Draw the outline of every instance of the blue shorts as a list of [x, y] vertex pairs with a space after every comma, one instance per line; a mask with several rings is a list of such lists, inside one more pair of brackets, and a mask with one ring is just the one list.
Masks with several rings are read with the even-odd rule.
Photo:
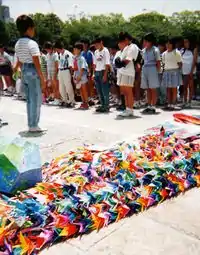
[[158, 74], [157, 67], [155, 66], [143, 66], [142, 70], [141, 83], [141, 88], [144, 89], [155, 89], [160, 87], [159, 77]]

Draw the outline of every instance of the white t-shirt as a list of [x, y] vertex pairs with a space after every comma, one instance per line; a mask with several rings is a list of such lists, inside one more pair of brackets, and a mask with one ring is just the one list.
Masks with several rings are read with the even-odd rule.
[[59, 69], [66, 69], [72, 67], [73, 67], [73, 55], [70, 51], [66, 50], [65, 50], [63, 54], [61, 52], [59, 55]]
[[121, 60], [127, 60], [131, 61], [125, 66], [127, 67], [120, 68], [119, 72], [124, 75], [135, 77], [135, 69], [133, 60], [136, 60], [139, 52], [137, 45], [133, 44], [129, 44], [131, 45], [126, 46], [123, 51], [121, 56]]
[[101, 71], [105, 70], [106, 66], [106, 65], [110, 65], [110, 54], [107, 48], [105, 47], [100, 51], [101, 50], [96, 50], [94, 55], [94, 59], [95, 71]]
[[50, 72], [55, 72], [55, 63], [59, 61], [58, 53], [57, 52], [55, 53], [51, 53], [53, 54], [48, 53], [46, 58], [47, 60], [47, 70], [48, 74]]
[[182, 71], [183, 75], [187, 75], [191, 73], [193, 62], [194, 57], [192, 51], [190, 50], [186, 50], [188, 49], [184, 50], [184, 48], [182, 51], [181, 49], [182, 61], [183, 65], [182, 66]]
[[16, 42], [15, 49], [16, 55], [20, 62], [23, 63], [33, 63], [32, 57], [35, 56], [40, 56], [40, 52], [38, 44], [33, 40], [29, 38], [25, 37], [27, 38], [20, 38], [17, 43]]
[[174, 50], [170, 52], [166, 51], [165, 51], [162, 56], [162, 60], [164, 65], [164, 69], [167, 70], [178, 69], [179, 67], [178, 63], [182, 62], [182, 59], [180, 51], [176, 50]]

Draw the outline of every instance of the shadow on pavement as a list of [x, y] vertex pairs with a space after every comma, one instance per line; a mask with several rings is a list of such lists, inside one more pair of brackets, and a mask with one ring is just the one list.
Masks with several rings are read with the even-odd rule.
[[27, 138], [36, 137], [40, 137], [44, 135], [45, 135], [46, 132], [38, 132], [36, 133], [35, 131], [35, 133], [27, 131], [22, 131], [18, 133], [21, 137]]

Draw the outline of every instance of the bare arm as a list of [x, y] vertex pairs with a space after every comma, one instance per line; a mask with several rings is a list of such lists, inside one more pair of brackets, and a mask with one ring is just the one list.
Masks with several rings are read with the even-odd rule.
[[193, 54], [194, 54], [192, 67], [191, 72], [192, 75], [194, 71], [197, 63], [198, 53], [197, 47], [196, 49], [195, 47]]
[[161, 61], [159, 59], [156, 63], [157, 70], [160, 71], [161, 67]]
[[46, 86], [45, 81], [43, 74], [41, 70], [40, 57], [38, 56], [32, 56], [32, 59], [34, 64], [39, 77], [41, 82], [41, 86], [43, 90]]
[[179, 69], [183, 68], [182, 67], [182, 62], [178, 62]]
[[14, 73], [15, 72], [20, 68], [21, 68], [22, 64], [17, 57], [17, 62], [14, 68], [13, 69]]
[[77, 82], [80, 82], [81, 78], [83, 75], [85, 69], [83, 68], [80, 69], [80, 74], [77, 78]]
[[54, 79], [58, 79], [57, 78], [58, 71], [59, 63], [57, 60], [55, 63], [55, 75]]
[[40, 57], [38, 56], [32, 56], [33, 62], [34, 64], [39, 77], [41, 77], [39, 78], [43, 77], [43, 75], [41, 70]]

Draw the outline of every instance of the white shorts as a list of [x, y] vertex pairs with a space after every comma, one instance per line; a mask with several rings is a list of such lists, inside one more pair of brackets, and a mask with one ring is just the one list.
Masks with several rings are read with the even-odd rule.
[[117, 83], [119, 86], [134, 87], [135, 78], [134, 76], [130, 76], [121, 74], [118, 74]]

